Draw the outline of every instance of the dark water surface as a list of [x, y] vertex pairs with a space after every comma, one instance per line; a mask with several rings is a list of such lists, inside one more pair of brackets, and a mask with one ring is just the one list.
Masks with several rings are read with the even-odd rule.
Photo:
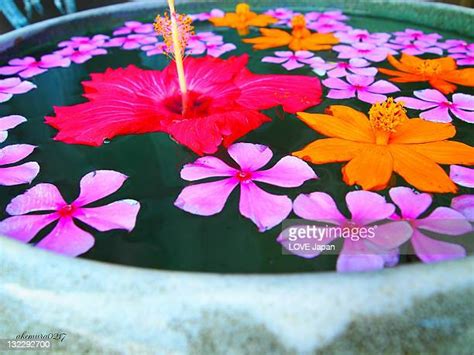
[[[42, 170], [33, 183], [49, 182], [58, 186], [66, 199], [73, 200], [77, 195], [80, 178], [88, 172], [99, 169], [113, 169], [128, 175], [129, 179], [119, 192], [100, 202], [99, 206], [123, 198], [139, 200], [142, 206], [134, 232], [114, 231], [98, 234], [86, 226], [80, 226], [92, 232], [96, 239], [96, 246], [82, 257], [103, 261], [150, 268], [220, 272], [269, 273], [335, 270], [336, 256], [323, 256], [310, 260], [282, 254], [280, 246], [275, 240], [281, 230], [280, 225], [264, 233], [259, 233], [254, 223], [238, 214], [239, 189], [233, 192], [221, 214], [210, 217], [195, 216], [174, 207], [173, 203], [179, 193], [188, 183], [180, 179], [179, 174], [182, 165], [197, 159], [196, 155], [171, 140], [166, 133], [158, 133], [120, 137], [98, 148], [78, 145], [70, 145], [52, 140], [55, 130], [43, 122], [44, 116], [53, 115], [53, 106], [71, 105], [83, 102], [81, 81], [89, 79], [89, 73], [105, 71], [107, 67], [117, 68], [132, 64], [148, 69], [162, 69], [169, 61], [164, 55], [148, 57], [141, 50], [129, 51], [109, 48], [109, 55], [96, 57], [82, 65], [73, 64], [68, 68], [54, 69], [31, 79], [39, 88], [26, 94], [14, 96], [11, 100], [0, 105], [0, 115], [21, 114], [29, 120], [11, 131], [7, 144], [26, 143], [38, 145], [38, 149], [30, 156], [29, 161], [38, 161]], [[269, 145], [274, 153], [270, 167], [283, 156], [301, 148], [320, 136], [296, 118], [278, 108], [266, 112], [273, 120], [239, 140]], [[334, 197], [342, 211], [346, 212], [344, 198], [347, 192], [355, 190], [342, 182], [340, 163], [312, 166], [321, 179], [305, 183], [301, 188], [285, 189], [261, 184], [266, 191], [295, 197], [300, 193], [323, 191]], [[250, 67], [252, 71], [260, 73], [288, 73], [278, 65], [259, 62], [262, 57], [273, 54], [273, 50], [252, 52], [250, 45], [243, 44], [234, 30], [219, 29], [205, 23], [197, 26], [197, 31], [211, 30], [224, 36], [225, 41], [236, 44], [239, 48], [223, 57], [251, 52]], [[473, 40], [437, 30], [394, 21], [354, 16], [347, 23], [353, 27], [382, 32], [400, 31], [408, 27], [442, 34], [445, 39], [456, 38]], [[345, 104], [367, 113], [370, 105], [356, 100], [335, 100], [325, 99], [321, 105], [307, 111], [320, 113], [330, 104]], [[5, 217], [4, 208], [13, 197], [25, 191], [26, 184], [14, 187], [0, 187], [0, 213]], [[473, 145], [472, 126], [455, 118], [453, 122], [457, 128], [456, 140]], [[396, 96], [412, 96], [413, 90], [428, 88], [426, 83], [397, 85], [403, 90]], [[54, 50], [56, 45], [52, 43], [47, 46], [27, 53], [18, 53], [19, 57], [28, 54], [36, 57]], [[435, 195], [433, 207], [449, 205], [452, 195]], [[316, 54], [326, 59], [336, 60], [336, 52], [327, 51]], [[291, 74], [315, 75], [309, 67], [289, 72]], [[460, 87], [458, 92], [474, 94], [472, 89]], [[396, 185], [406, 185], [402, 178], [397, 177]], [[51, 230], [51, 226], [38, 236], [37, 241]], [[416, 117], [418, 111], [408, 111], [410, 117]], [[461, 188], [459, 193], [469, 193], [468, 189]], [[391, 67], [385, 62], [374, 65]], [[149, 18], [132, 20], [151, 21], [153, 16]], [[218, 155], [226, 159], [224, 152], [220, 151]], [[112, 34], [110, 29], [104, 34]], [[288, 218], [297, 218], [293, 214]]]

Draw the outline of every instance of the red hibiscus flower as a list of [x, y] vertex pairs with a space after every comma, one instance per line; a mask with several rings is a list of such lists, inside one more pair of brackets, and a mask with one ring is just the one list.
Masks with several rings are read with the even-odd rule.
[[271, 119], [258, 111], [281, 105], [286, 112], [295, 113], [320, 103], [321, 91], [320, 81], [316, 77], [281, 75], [265, 75], [251, 73], [246, 67], [248, 56], [243, 55], [225, 60], [211, 57], [193, 58], [189, 57], [185, 61], [185, 73], [188, 86], [188, 106], [185, 114], [182, 113], [182, 102], [175, 65], [170, 63], [164, 70], [143, 70], [131, 65], [124, 69], [109, 69], [104, 73], [91, 74], [92, 81], [82, 82], [88, 102], [68, 107], [55, 107], [56, 117], [46, 117], [46, 122], [59, 131], [55, 139], [66, 143], [99, 146], [106, 140], [119, 135], [138, 134], [153, 132], [167, 132], [178, 142], [188, 147], [199, 155], [215, 153], [221, 144], [227, 147], [236, 140]]

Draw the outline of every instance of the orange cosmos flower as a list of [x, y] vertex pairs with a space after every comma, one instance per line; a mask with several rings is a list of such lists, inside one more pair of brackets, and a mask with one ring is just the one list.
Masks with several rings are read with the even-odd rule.
[[389, 54], [388, 61], [399, 71], [382, 68], [378, 69], [380, 72], [394, 77], [389, 80], [400, 83], [428, 81], [431, 86], [445, 94], [453, 93], [456, 89], [456, 84], [467, 86], [474, 86], [474, 68], [462, 69], [457, 69], [457, 65], [454, 59], [450, 57], [446, 57], [435, 59], [423, 59], [403, 53], [399, 61]]
[[474, 148], [462, 143], [448, 140], [456, 134], [454, 126], [449, 123], [439, 123], [427, 121], [418, 118], [408, 119], [402, 103], [397, 103], [391, 98], [383, 102], [372, 105], [368, 116], [349, 107], [336, 105], [328, 108], [325, 114], [298, 113], [298, 117], [314, 130], [330, 138], [316, 140], [301, 150], [292, 154], [315, 164], [349, 161], [342, 169], [343, 179], [349, 185], [359, 185], [366, 190], [380, 190], [387, 187], [394, 171], [419, 190], [439, 193], [456, 192], [457, 188], [445, 172], [438, 164], [455, 164], [474, 165]]
[[216, 26], [221, 27], [229, 27], [237, 29], [240, 35], [245, 35], [249, 33], [248, 27], [252, 26], [259, 27], [264, 27], [277, 22], [278, 20], [271, 16], [263, 14], [259, 15], [254, 12], [250, 11], [250, 6], [244, 3], [239, 3], [236, 7], [235, 13], [226, 13], [224, 17], [218, 18], [211, 18], [208, 20]]
[[333, 34], [327, 33], [314, 33], [306, 28], [306, 21], [303, 15], [295, 15], [291, 22], [292, 29], [291, 33], [278, 29], [260, 29], [262, 36], [243, 40], [246, 43], [254, 44], [253, 48], [256, 50], [261, 50], [278, 47], [287, 46], [293, 51], [306, 50], [329, 50], [334, 45], [340, 42]]

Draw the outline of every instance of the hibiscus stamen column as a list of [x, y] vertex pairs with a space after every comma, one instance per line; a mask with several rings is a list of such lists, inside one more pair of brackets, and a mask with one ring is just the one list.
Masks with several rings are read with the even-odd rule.
[[158, 34], [162, 35], [166, 46], [165, 51], [166, 54], [175, 61], [177, 71], [179, 86], [182, 98], [182, 114], [185, 115], [188, 107], [188, 93], [185, 75], [183, 58], [188, 41], [190, 36], [194, 34], [191, 24], [192, 21], [190, 17], [176, 13], [174, 4], [174, 0], [168, 0], [170, 12], [169, 17], [166, 13], [164, 17], [159, 15], [157, 16], [154, 24], [155, 30]]

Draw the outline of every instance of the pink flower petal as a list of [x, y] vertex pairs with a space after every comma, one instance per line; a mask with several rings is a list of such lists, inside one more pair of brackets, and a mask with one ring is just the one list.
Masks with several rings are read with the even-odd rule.
[[138, 201], [128, 199], [114, 202], [104, 206], [91, 208], [81, 208], [78, 213], [74, 215], [74, 217], [102, 232], [117, 229], [124, 229], [129, 231], [129, 232], [133, 230], [135, 226], [137, 215], [140, 209], [140, 205]]
[[0, 117], [0, 143], [4, 142], [8, 136], [7, 130], [14, 128], [20, 124], [25, 122], [27, 121], [25, 117], [18, 115], [12, 115], [8, 116]]
[[393, 204], [387, 203], [384, 197], [373, 192], [365, 191], [351, 191], [346, 196], [346, 204], [352, 216], [351, 220], [359, 226], [363, 226], [382, 220], [387, 219], [395, 212], [395, 207]]
[[402, 218], [409, 219], [416, 219], [424, 212], [428, 209], [432, 202], [432, 196], [426, 193], [417, 193], [410, 188], [406, 187], [396, 187], [390, 189], [389, 193], [390, 197], [394, 203], [398, 206], [401, 211]]
[[14, 95], [0, 92], [0, 103], [6, 102], [6, 101], [10, 100], [13, 96]]
[[0, 75], [5, 75], [5, 76], [17, 74], [19, 72], [25, 69], [25, 66], [21, 65], [15, 65], [13, 66], [6, 66], [0, 67]]
[[373, 104], [384, 101], [388, 98], [384, 95], [380, 94], [375, 94], [368, 91], [357, 91], [357, 96], [359, 100], [369, 103]]
[[437, 207], [427, 218], [420, 219], [415, 222], [416, 227], [422, 229], [437, 233], [444, 235], [462, 235], [471, 231], [472, 227], [471, 225], [462, 214], [448, 207]]
[[236, 163], [237, 162], [242, 170], [252, 172], [257, 170], [263, 167], [269, 162], [273, 155], [272, 151], [268, 147], [264, 145], [248, 143], [237, 143], [232, 145], [228, 149], [228, 153]]
[[324, 80], [323, 79], [323, 84], [327, 87], [331, 88], [332, 89], [347, 90], [351, 90], [353, 86], [340, 79], [336, 78], [329, 78]]
[[280, 57], [274, 57], [269, 56], [262, 58], [262, 62], [278, 64], [280, 64], [285, 62], [289, 59], [288, 58]]
[[16, 144], [14, 145], [6, 146], [0, 150], [0, 166], [6, 165], [18, 162], [24, 159], [30, 155], [36, 147], [36, 146], [25, 144]]
[[414, 98], [406, 97], [399, 97], [394, 100], [397, 102], [401, 102], [403, 103], [405, 107], [418, 110], [423, 110], [435, 107], [437, 107], [437, 103], [429, 102], [425, 101]]
[[238, 184], [238, 180], [233, 178], [228, 178], [223, 180], [193, 185], [185, 187], [178, 196], [174, 204], [176, 207], [193, 214], [205, 216], [210, 216], [221, 212], [230, 194]]
[[460, 93], [456, 93], [452, 95], [453, 102], [457, 108], [461, 109], [470, 110], [474, 110], [474, 96]]
[[474, 188], [474, 169], [469, 168], [456, 165], [451, 165], [450, 168], [450, 177], [455, 183], [465, 187]]
[[338, 258], [336, 267], [338, 272], [362, 272], [383, 269], [385, 262], [384, 258], [378, 254], [368, 250], [363, 241], [359, 241], [355, 242], [347, 238], [344, 242], [343, 247]]
[[382, 249], [387, 250], [398, 248], [400, 246], [408, 240], [409, 240], [413, 233], [413, 229], [408, 222], [402, 221], [398, 221], [394, 222], [391, 222], [376, 226], [375, 232], [375, 236], [369, 241]]
[[116, 192], [123, 184], [126, 180], [127, 176], [118, 172], [110, 170], [98, 170], [85, 175], [80, 182], [80, 195], [74, 202], [75, 205], [80, 207], [99, 200]]
[[59, 253], [68, 256], [74, 257], [83, 254], [92, 248], [95, 242], [95, 241], [92, 235], [76, 226], [71, 218], [62, 218], [50, 234], [49, 234], [36, 245], [37, 247]]
[[295, 238], [296, 234], [300, 228], [304, 229], [308, 226], [304, 225], [297, 225], [295, 226], [289, 227], [283, 230], [278, 237], [277, 240], [286, 250], [292, 254], [305, 258], [309, 259], [314, 258], [321, 254], [324, 250], [322, 246], [329, 244], [335, 240], [335, 237], [313, 238], [304, 238], [306, 239]]
[[367, 87], [373, 83], [374, 81], [374, 77], [370, 76], [363, 76], [351, 74], [347, 75], [347, 81], [354, 86], [363, 87]]
[[387, 81], [383, 80], [379, 80], [374, 83], [368, 87], [368, 91], [372, 92], [373, 93], [379, 93], [383, 94], [392, 93], [400, 90], [398, 87], [391, 83]]
[[34, 162], [29, 162], [20, 165], [6, 168], [0, 168], [0, 185], [9, 186], [19, 185], [20, 184], [31, 183], [38, 174], [40, 169], [38, 163]]
[[425, 263], [431, 263], [462, 258], [466, 256], [466, 251], [462, 246], [455, 244], [437, 240], [428, 237], [419, 231], [416, 230], [412, 238], [412, 244], [417, 256]]
[[341, 90], [335, 89], [331, 89], [327, 95], [328, 98], [337, 99], [344, 99], [351, 98], [355, 97], [356, 91], [355, 89]]
[[302, 185], [306, 181], [312, 179], [316, 179], [317, 177], [312, 168], [305, 162], [298, 158], [291, 156], [286, 156], [280, 160], [271, 168], [267, 170], [258, 171], [252, 174], [252, 180], [266, 183], [278, 186], [287, 187], [297, 187]]
[[47, 183], [42, 183], [37, 185], [36, 185], [17, 197], [13, 198], [6, 208], [6, 212], [11, 215], [22, 215], [30, 212], [43, 211], [55, 211], [66, 204], [66, 203], [55, 185]]
[[18, 78], [8, 78], [10, 79], [0, 80], [0, 92], [2, 92], [10, 94], [22, 94], [27, 92], [37, 87], [36, 86], [36, 85], [28, 81], [22, 81]]
[[302, 193], [296, 198], [293, 204], [293, 208], [296, 215], [305, 219], [323, 222], [339, 225], [345, 223], [346, 219], [339, 211], [334, 201], [330, 195], [322, 192], [314, 192], [308, 195]]
[[445, 122], [443, 123], [451, 122], [452, 120], [451, 116], [449, 115], [449, 111], [448, 107], [446, 107], [440, 106], [421, 113], [420, 116], [423, 119], [435, 122]]
[[197, 159], [195, 162], [184, 165], [181, 171], [181, 178], [188, 181], [194, 181], [206, 178], [215, 177], [227, 177], [235, 175], [239, 171], [229, 166], [221, 160], [215, 157], [211, 156], [207, 156]]
[[283, 65], [284, 68], [288, 70], [292, 70], [303, 67], [305, 65], [301, 63], [294, 59], [290, 59], [285, 63]]
[[37, 75], [41, 74], [47, 71], [47, 69], [36, 67], [30, 67], [32, 68], [28, 68], [20, 73], [20, 77], [25, 78], [30, 78]]
[[474, 123], [474, 111], [465, 111], [460, 109], [452, 108], [451, 107], [451, 112], [457, 117], [462, 120], [469, 123]]
[[16, 216], [10, 217], [0, 222], [0, 234], [7, 237], [26, 243], [30, 241], [44, 228], [58, 218], [57, 214], [53, 214]]
[[250, 181], [249, 182], [241, 184], [241, 190], [239, 208], [242, 215], [252, 220], [257, 226], [259, 231], [263, 232], [274, 227], [283, 221], [290, 213], [292, 209], [292, 201], [286, 196], [274, 195], [266, 192]]
[[426, 101], [440, 104], [448, 101], [446, 97], [440, 92], [438, 90], [430, 89], [426, 89], [424, 90], [414, 91], [414, 95], [420, 99]]
[[474, 195], [462, 195], [456, 197], [452, 199], [451, 203], [451, 207], [453, 208], [465, 216], [470, 222], [474, 222]]

